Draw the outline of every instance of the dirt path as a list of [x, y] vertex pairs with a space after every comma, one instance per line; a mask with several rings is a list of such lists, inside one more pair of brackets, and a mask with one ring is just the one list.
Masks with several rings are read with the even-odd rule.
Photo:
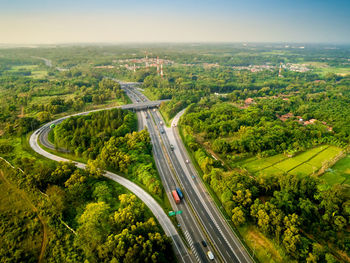
[[42, 225], [43, 229], [43, 237], [41, 247], [40, 255], [38, 261], [40, 263], [42, 263], [44, 258], [45, 251], [48, 241], [48, 227], [46, 221], [42, 218], [44, 217], [40, 216], [39, 211], [33, 204], [30, 200], [26, 193], [22, 190], [13, 185], [5, 176], [3, 171], [1, 169], [0, 171], [0, 176], [7, 185], [14, 190], [14, 192], [18, 193], [19, 196], [28, 203], [28, 205], [32, 208], [34, 212], [36, 212], [39, 219]]

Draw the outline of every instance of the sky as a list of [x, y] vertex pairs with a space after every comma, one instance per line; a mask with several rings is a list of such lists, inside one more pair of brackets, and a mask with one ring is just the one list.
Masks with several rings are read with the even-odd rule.
[[324, 43], [350, 43], [350, 0], [198, 0], [165, 0], [161, 1], [149, 0], [6, 0], [0, 0], [0, 44], [40, 44], [81, 43], [178, 42], [263, 42]]

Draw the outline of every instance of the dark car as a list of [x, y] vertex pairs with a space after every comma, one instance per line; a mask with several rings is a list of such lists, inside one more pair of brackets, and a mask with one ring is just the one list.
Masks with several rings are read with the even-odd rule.
[[201, 242], [203, 246], [203, 247], [207, 247], [207, 245], [206, 241], [202, 240], [204, 241], [201, 241]]

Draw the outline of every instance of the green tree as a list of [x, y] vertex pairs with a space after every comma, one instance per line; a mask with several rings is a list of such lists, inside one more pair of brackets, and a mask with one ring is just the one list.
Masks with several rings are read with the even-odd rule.
[[99, 245], [103, 243], [107, 236], [110, 230], [109, 217], [110, 208], [109, 205], [103, 202], [96, 203], [91, 203], [87, 205], [82, 215], [79, 217], [78, 222], [80, 224], [78, 230], [77, 229], [78, 238], [77, 242], [82, 248], [88, 257], [93, 258]]
[[239, 226], [245, 223], [246, 220], [245, 217], [244, 213], [241, 207], [235, 207], [232, 211], [232, 219], [233, 223], [237, 226]]

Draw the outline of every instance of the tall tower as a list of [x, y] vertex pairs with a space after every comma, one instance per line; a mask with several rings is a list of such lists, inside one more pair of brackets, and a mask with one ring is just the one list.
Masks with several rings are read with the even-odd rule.
[[282, 71], [282, 62], [280, 62], [279, 73], [278, 72], [278, 77], [283, 77], [281, 73]]
[[135, 74], [136, 71], [136, 65], [134, 63], [133, 70]]
[[149, 66], [148, 59], [148, 54], [146, 50], [145, 52], [145, 66], [147, 70]]
[[160, 66], [160, 74], [163, 79], [163, 62]]
[[157, 56], [156, 64], [157, 66], [157, 75], [159, 75], [159, 57]]

